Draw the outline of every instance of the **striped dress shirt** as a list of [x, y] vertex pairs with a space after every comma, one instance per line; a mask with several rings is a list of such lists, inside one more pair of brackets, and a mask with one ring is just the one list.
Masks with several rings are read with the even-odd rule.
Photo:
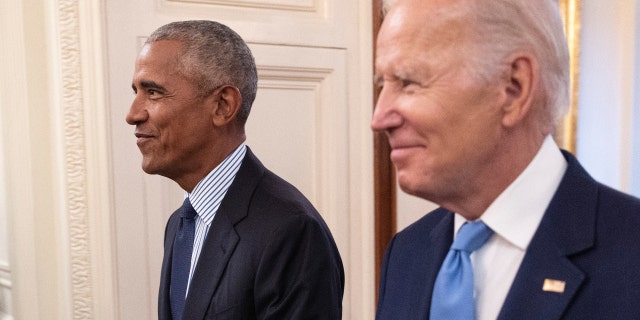
[[203, 179], [198, 183], [191, 193], [186, 194], [197, 214], [195, 221], [196, 225], [190, 270], [189, 279], [186, 292], [188, 292], [191, 280], [205, 240], [214, 218], [221, 203], [236, 175], [240, 167], [246, 153], [246, 144], [241, 144], [224, 160]]

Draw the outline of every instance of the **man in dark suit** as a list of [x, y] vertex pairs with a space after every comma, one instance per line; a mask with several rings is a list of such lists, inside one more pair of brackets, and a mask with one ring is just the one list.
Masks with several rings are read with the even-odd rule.
[[396, 235], [389, 244], [382, 267], [377, 319], [640, 319], [640, 200], [609, 188], [592, 179], [572, 155], [559, 149], [551, 137], [557, 123], [568, 105], [569, 66], [567, 48], [557, 2], [552, 0], [490, 0], [480, 1], [398, 0], [385, 18], [377, 40], [376, 79], [381, 91], [372, 120], [372, 129], [387, 133], [399, 183], [404, 191], [436, 203], [441, 206]]
[[257, 91], [257, 73], [253, 56], [244, 41], [228, 27], [212, 21], [187, 21], [171, 23], [160, 28], [147, 39], [136, 61], [132, 85], [135, 97], [125, 121], [136, 127], [137, 144], [143, 156], [142, 168], [146, 173], [163, 175], [177, 182], [186, 192], [185, 203], [170, 218], [166, 226], [158, 311], [159, 319], [340, 319], [344, 282], [343, 266], [334, 239], [322, 218], [306, 198], [294, 187], [265, 168], [245, 144], [244, 126]]

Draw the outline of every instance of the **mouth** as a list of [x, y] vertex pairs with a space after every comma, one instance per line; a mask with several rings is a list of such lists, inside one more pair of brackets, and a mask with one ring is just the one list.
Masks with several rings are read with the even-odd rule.
[[137, 143], [139, 146], [145, 142], [155, 137], [151, 134], [144, 133], [140, 132], [135, 132], [134, 135], [135, 135], [137, 139]]
[[402, 160], [406, 158], [412, 153], [418, 149], [422, 147], [418, 145], [403, 145], [397, 144], [399, 145], [391, 145], [391, 150], [390, 157], [393, 162], [401, 161]]

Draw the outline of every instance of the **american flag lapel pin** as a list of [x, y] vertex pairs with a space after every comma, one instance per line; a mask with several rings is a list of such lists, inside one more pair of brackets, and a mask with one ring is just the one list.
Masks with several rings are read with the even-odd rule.
[[551, 279], [545, 279], [543, 285], [542, 290], [546, 292], [563, 293], [565, 289], [566, 282], [561, 280]]

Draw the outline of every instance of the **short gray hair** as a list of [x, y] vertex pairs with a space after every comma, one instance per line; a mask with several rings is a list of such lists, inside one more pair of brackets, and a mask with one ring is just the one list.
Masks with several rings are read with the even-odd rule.
[[203, 20], [186, 21], [174, 22], [164, 25], [153, 32], [146, 41], [147, 44], [162, 40], [176, 40], [182, 44], [182, 56], [180, 60], [181, 72], [186, 76], [194, 80], [201, 95], [206, 96], [222, 85], [232, 85], [238, 88], [242, 97], [242, 104], [237, 119], [244, 124], [249, 116], [252, 104], [256, 97], [258, 77], [254, 58], [248, 46], [238, 34], [228, 27], [218, 22]]

